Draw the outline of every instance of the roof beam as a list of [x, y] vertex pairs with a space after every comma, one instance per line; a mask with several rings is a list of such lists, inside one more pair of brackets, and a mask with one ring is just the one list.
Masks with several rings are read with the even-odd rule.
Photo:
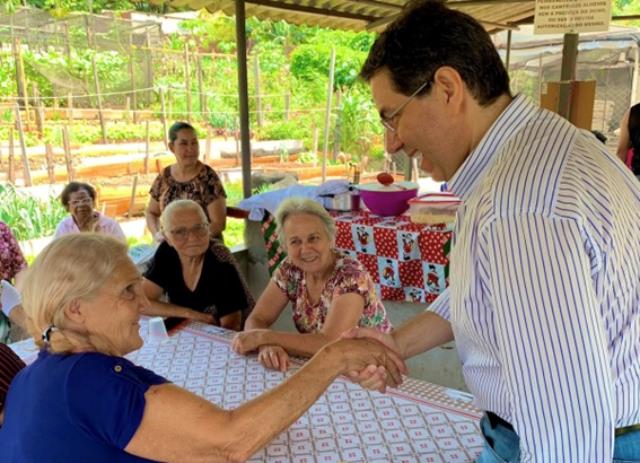
[[313, 7], [309, 6], [284, 3], [280, 1], [268, 0], [246, 0], [246, 3], [256, 5], [277, 9], [288, 10], [320, 15], [337, 17], [368, 22], [376, 20], [378, 18], [370, 16], [331, 9]]

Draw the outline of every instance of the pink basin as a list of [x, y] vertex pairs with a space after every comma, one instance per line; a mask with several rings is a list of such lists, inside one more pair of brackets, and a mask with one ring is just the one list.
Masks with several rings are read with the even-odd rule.
[[[387, 188], [378, 183], [373, 183], [358, 185], [361, 197], [364, 203], [372, 213], [382, 216], [391, 216], [400, 215], [408, 209], [408, 200], [417, 196], [418, 188], [418, 184], [410, 182], [397, 182]], [[394, 184], [406, 188], [401, 190], [394, 188]]]

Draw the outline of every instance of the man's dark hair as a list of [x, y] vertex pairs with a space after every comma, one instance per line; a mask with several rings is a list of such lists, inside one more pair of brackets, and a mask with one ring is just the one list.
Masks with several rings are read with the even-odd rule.
[[180, 130], [188, 129], [196, 133], [195, 128], [191, 124], [182, 121], [178, 121], [173, 124], [170, 128], [168, 134], [169, 140], [172, 144], [177, 139], [177, 135]]
[[86, 191], [95, 203], [97, 195], [95, 189], [88, 183], [73, 181], [67, 184], [60, 194], [60, 198], [63, 206], [68, 210], [69, 203], [71, 194], [82, 190]]
[[[437, 69], [443, 66], [449, 66], [457, 71], [478, 103], [484, 106], [490, 104], [503, 94], [510, 94], [508, 74], [489, 35], [477, 21], [467, 14], [447, 8], [442, 2], [431, 0], [411, 1], [404, 12], [376, 39], [359, 75], [366, 81], [370, 81], [375, 74], [384, 68], [388, 69], [396, 91], [409, 96], [425, 82], [432, 80]], [[426, 93], [431, 86], [427, 86], [420, 94]]]

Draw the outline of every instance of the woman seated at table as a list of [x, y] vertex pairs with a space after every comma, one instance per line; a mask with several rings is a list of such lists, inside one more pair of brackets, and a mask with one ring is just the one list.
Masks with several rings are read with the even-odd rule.
[[296, 374], [277, 387], [234, 410], [225, 410], [147, 370], [128, 361], [124, 356], [141, 347], [139, 316], [148, 303], [142, 290], [140, 273], [128, 257], [126, 245], [111, 237], [94, 234], [74, 234], [54, 241], [38, 256], [26, 275], [23, 287], [23, 305], [30, 321], [30, 331], [41, 350], [35, 362], [18, 373], [9, 387], [3, 425], [0, 429], [1, 461], [28, 463], [47, 462], [123, 462], [244, 461], [297, 419], [319, 396], [338, 375], [353, 370], [361, 370], [369, 364], [386, 366], [398, 382], [404, 366], [397, 356], [375, 341], [359, 340], [341, 340], [326, 347]]
[[[196, 202], [189, 200], [178, 200], [168, 204], [161, 217], [161, 229], [166, 239], [159, 246], [149, 267], [144, 276], [143, 289], [152, 306], [144, 314], [187, 318], [224, 327], [229, 329], [240, 330], [242, 315], [253, 307], [254, 302], [227, 248], [219, 241], [211, 239], [208, 220], [203, 210]], [[167, 293], [169, 302], [160, 301], [163, 293]]]
[[[326, 344], [336, 339], [345, 331], [355, 326], [376, 328], [382, 332], [388, 332], [392, 329], [385, 310], [376, 293], [372, 279], [360, 262], [334, 250], [335, 230], [334, 221], [324, 208], [315, 201], [304, 198], [289, 198], [282, 203], [276, 213], [276, 221], [281, 242], [285, 245], [288, 256], [281, 264], [258, 301], [245, 326], [246, 331], [236, 335], [232, 344], [235, 351], [244, 354], [258, 349], [260, 362], [267, 367], [284, 371], [289, 365], [288, 354], [311, 356]], [[285, 308], [288, 302], [292, 302], [293, 320], [299, 333], [274, 331], [269, 329]]]
[[191, 199], [200, 205], [206, 213], [212, 236], [221, 240], [226, 224], [226, 193], [216, 172], [209, 166], [199, 161], [199, 144], [195, 128], [186, 122], [175, 122], [169, 130], [169, 148], [175, 155], [176, 163], [165, 168], [156, 178], [150, 190], [150, 198], [146, 213], [147, 226], [158, 242], [165, 238], [160, 229], [159, 217], [168, 204], [177, 199]]
[[86, 183], [78, 182], [73, 181], [66, 185], [61, 194], [60, 199], [64, 208], [71, 214], [58, 224], [54, 238], [58, 238], [66, 234], [85, 232], [93, 232], [111, 235], [126, 242], [126, 238], [121, 228], [117, 222], [95, 210], [96, 190], [90, 185]]

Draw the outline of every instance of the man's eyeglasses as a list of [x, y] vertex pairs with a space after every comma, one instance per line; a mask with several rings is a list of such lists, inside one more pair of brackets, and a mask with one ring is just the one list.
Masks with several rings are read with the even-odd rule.
[[396, 132], [396, 125], [395, 123], [401, 114], [401, 112], [422, 90], [431, 86], [432, 80], [430, 79], [422, 84], [422, 85], [409, 96], [407, 98], [403, 103], [394, 110], [387, 117], [380, 111], [380, 116], [381, 122], [385, 128], [392, 132]]
[[209, 233], [209, 223], [201, 223], [194, 226], [190, 228], [185, 227], [181, 227], [171, 230], [170, 233], [175, 240], [179, 242], [183, 242], [187, 240], [190, 234], [191, 234], [197, 238], [201, 238], [205, 236]]

